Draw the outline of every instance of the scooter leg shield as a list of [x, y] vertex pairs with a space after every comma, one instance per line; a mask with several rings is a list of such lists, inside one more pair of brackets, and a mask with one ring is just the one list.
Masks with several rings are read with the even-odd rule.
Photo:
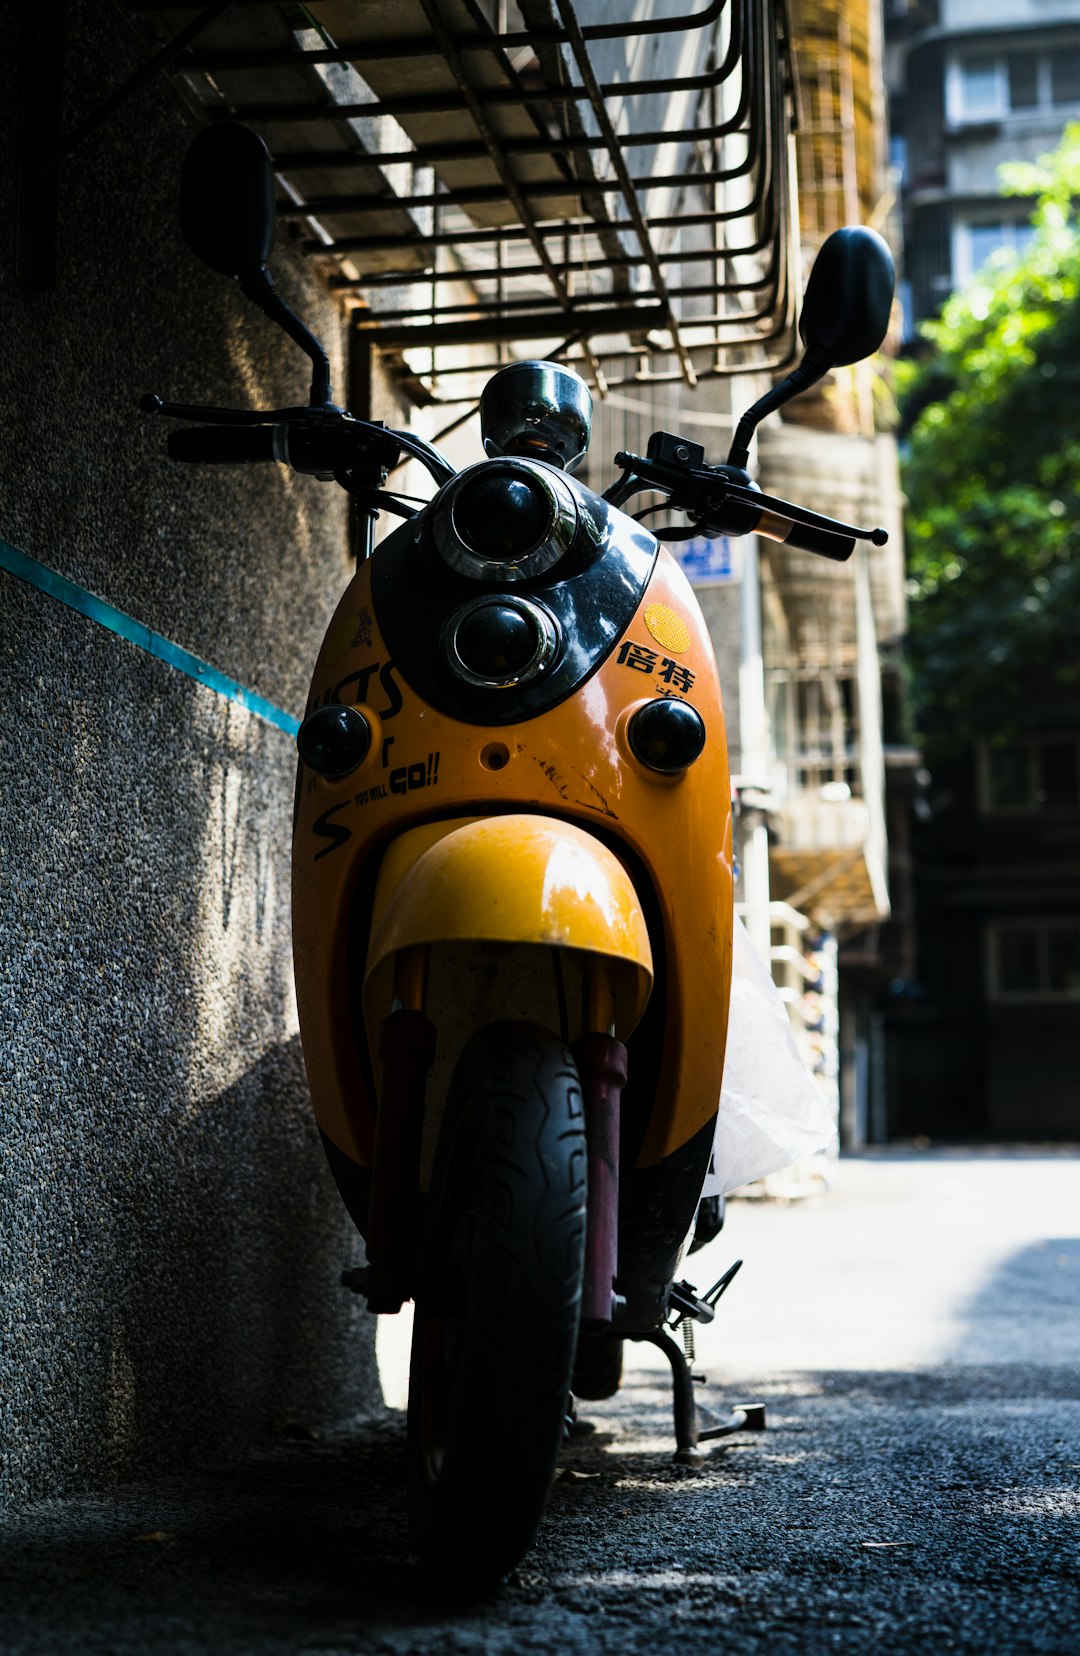
[[392, 1004], [393, 961], [402, 950], [441, 943], [488, 942], [538, 945], [605, 957], [612, 962], [615, 985], [614, 1034], [624, 1041], [643, 1013], [652, 986], [652, 955], [641, 905], [629, 875], [616, 856], [584, 830], [554, 818], [514, 814], [483, 820], [447, 823], [433, 843], [431, 825], [401, 836], [385, 857], [376, 892], [363, 995], [365, 1020], [371, 1039]]

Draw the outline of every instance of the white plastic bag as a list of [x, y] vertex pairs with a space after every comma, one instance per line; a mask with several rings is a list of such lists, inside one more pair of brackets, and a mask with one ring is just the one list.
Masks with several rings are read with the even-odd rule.
[[833, 1112], [800, 1056], [784, 1002], [740, 919], [735, 919], [730, 1013], [724, 1074], [710, 1170], [702, 1194], [724, 1193], [790, 1165], [809, 1154], [836, 1146], [837, 1126]]

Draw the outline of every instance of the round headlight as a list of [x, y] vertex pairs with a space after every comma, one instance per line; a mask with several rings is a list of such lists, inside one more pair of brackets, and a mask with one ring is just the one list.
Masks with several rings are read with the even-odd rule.
[[570, 547], [577, 527], [577, 506], [572, 490], [552, 468], [520, 460], [494, 460], [469, 468], [444, 489], [436, 505], [432, 525], [436, 547], [447, 565], [470, 578], [491, 582], [510, 583], [535, 577], [554, 565]]
[[444, 651], [448, 663], [457, 676], [474, 685], [497, 689], [515, 686], [536, 677], [552, 659], [557, 647], [558, 637], [554, 619], [543, 607], [527, 599], [493, 596], [478, 600], [462, 608], [451, 618], [444, 635]]
[[510, 476], [484, 471], [471, 478], [455, 499], [452, 511], [453, 525], [465, 545], [478, 556], [492, 562], [519, 559], [530, 554], [549, 539], [556, 523], [555, 504], [550, 491], [534, 476]]

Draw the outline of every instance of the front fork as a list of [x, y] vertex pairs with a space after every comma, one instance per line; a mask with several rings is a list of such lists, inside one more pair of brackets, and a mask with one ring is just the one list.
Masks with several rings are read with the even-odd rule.
[[[342, 1283], [365, 1296], [370, 1312], [395, 1314], [410, 1296], [427, 1076], [435, 1055], [435, 1028], [425, 1011], [429, 950], [425, 945], [402, 950], [395, 958], [391, 1011], [381, 1025], [378, 1043], [378, 1103], [367, 1236], [367, 1266], [343, 1272]], [[614, 1038], [616, 985], [613, 964], [602, 956], [589, 956], [583, 974], [582, 1033], [571, 1046], [581, 1079], [586, 1132], [588, 1187], [582, 1325], [596, 1331], [610, 1325], [616, 1306], [620, 1097], [627, 1078], [627, 1048]]]
[[598, 1331], [609, 1325], [620, 1301], [615, 1290], [618, 1264], [619, 1157], [621, 1093], [627, 1079], [627, 1048], [614, 1038], [615, 978], [610, 961], [594, 956], [585, 976], [582, 1033], [572, 1048], [582, 1085], [586, 1130], [588, 1181], [585, 1264], [582, 1304], [582, 1327]]

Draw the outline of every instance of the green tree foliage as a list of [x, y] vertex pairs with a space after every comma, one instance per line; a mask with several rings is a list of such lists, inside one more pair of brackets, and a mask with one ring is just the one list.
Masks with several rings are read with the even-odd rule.
[[978, 736], [1004, 736], [1027, 723], [1035, 709], [1080, 696], [1080, 536], [1080, 178], [1079, 124], [1068, 128], [1059, 149], [1034, 164], [1015, 164], [1002, 170], [1003, 192], [1036, 199], [1033, 238], [1020, 256], [1000, 255], [948, 301], [939, 320], [924, 328], [932, 353], [910, 374], [901, 405], [911, 428], [903, 479], [908, 501], [909, 655], [917, 720], [934, 751], [957, 750]]

